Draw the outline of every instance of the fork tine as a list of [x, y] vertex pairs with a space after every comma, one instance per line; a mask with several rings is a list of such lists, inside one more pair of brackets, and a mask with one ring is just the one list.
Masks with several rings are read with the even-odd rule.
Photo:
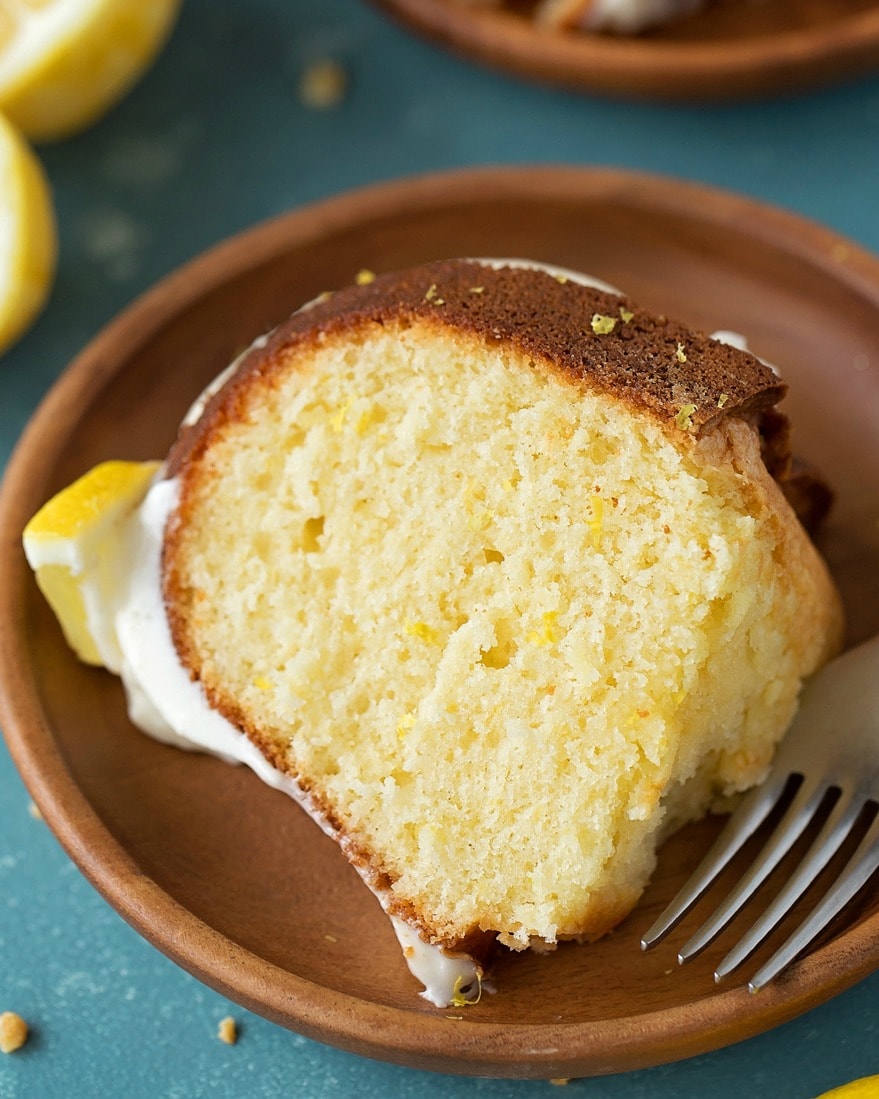
[[682, 964], [697, 955], [716, 937], [757, 890], [797, 841], [810, 823], [828, 791], [826, 783], [816, 786], [803, 784], [797, 791], [781, 822], [749, 869], [726, 899], [687, 941], [678, 953], [678, 960]]
[[833, 808], [824, 825], [795, 872], [769, 907], [747, 933], [723, 959], [715, 971], [715, 980], [720, 981], [738, 967], [758, 947], [805, 892], [837, 852], [863, 811], [864, 799], [859, 792], [847, 800], [841, 798]]
[[753, 789], [747, 794], [693, 874], [642, 938], [641, 949], [647, 950], [658, 944], [681, 920], [770, 814], [787, 786], [789, 776], [773, 772], [762, 785]]
[[840, 874], [823, 900], [797, 930], [749, 981], [750, 992], [757, 992], [777, 975], [805, 949], [866, 883], [879, 866], [879, 816], [877, 816], [863, 838], [846, 868]]

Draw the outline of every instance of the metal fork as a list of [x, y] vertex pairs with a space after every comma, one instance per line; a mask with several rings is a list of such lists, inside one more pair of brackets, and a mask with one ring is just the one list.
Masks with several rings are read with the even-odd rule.
[[839, 850], [862, 815], [872, 811], [874, 816], [845, 866], [815, 909], [748, 982], [751, 992], [758, 991], [795, 960], [863, 886], [879, 866], [879, 696], [879, 636], [829, 663], [804, 689], [799, 712], [780, 745], [767, 779], [745, 797], [698, 868], [640, 942], [644, 951], [658, 944], [678, 923], [785, 798], [799, 776], [800, 783], [757, 858], [726, 899], [681, 948], [677, 960], [682, 964], [697, 955], [722, 931], [797, 842], [822, 809], [828, 815], [799, 865], [768, 909], [718, 965], [714, 978], [718, 982], [742, 964], [773, 930]]

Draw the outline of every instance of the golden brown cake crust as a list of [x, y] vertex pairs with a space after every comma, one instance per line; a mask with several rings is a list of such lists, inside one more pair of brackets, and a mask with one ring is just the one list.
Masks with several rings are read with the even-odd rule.
[[567, 376], [569, 380], [617, 398], [688, 434], [701, 435], [727, 416], [756, 417], [774, 406], [786, 393], [786, 383], [756, 357], [635, 305], [633, 301], [534, 269], [493, 268], [473, 261], [447, 260], [376, 278], [371, 283], [344, 288], [298, 312], [272, 333], [265, 345], [247, 352], [233, 378], [210, 403], [195, 429], [183, 432], [168, 461], [171, 476], [213, 426], [215, 418], [235, 417], [235, 394], [257, 374], [267, 382], [289, 348], [318, 343], [330, 335], [416, 318], [475, 335], [491, 343], [508, 342]]

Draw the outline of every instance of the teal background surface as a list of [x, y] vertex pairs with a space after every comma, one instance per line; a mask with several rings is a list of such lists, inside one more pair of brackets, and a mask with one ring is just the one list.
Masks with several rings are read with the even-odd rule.
[[[156, 65], [120, 106], [82, 136], [39, 149], [55, 193], [61, 240], [60, 267], [51, 300], [36, 328], [0, 361], [0, 461], [5, 463], [29, 415], [68, 362], [120, 309], [159, 278], [210, 245], [269, 216], [363, 184], [432, 170], [479, 164], [552, 163], [630, 167], [719, 185], [805, 214], [879, 252], [879, 78], [758, 103], [707, 107], [615, 102], [539, 87], [473, 66], [407, 34], [358, 0], [185, 0], [179, 24]], [[139, 938], [81, 877], [43, 823], [28, 813], [29, 798], [5, 750], [0, 747], [0, 1010], [16, 1010], [30, 1021], [34, 1033], [25, 1049], [0, 1059], [0, 1099], [163, 1099], [375, 1096], [527, 1099], [558, 1094], [550, 1083], [448, 1077], [376, 1063], [305, 1040], [239, 1008], [198, 983]], [[564, 1094], [592, 1099], [771, 1096], [775, 1099], [806, 1099], [855, 1077], [879, 1072], [879, 973], [799, 1019], [739, 1045], [677, 1064], [612, 1077], [572, 1082]], [[343, 63], [350, 82], [343, 103], [321, 112], [302, 104], [296, 87], [305, 65], [328, 56]], [[239, 1021], [240, 1039], [234, 1047], [216, 1040], [217, 1021], [229, 1013]]]

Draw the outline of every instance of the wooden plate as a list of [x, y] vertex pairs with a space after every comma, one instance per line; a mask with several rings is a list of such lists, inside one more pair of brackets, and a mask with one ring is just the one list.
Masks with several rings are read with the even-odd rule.
[[406, 25], [468, 57], [515, 74], [583, 91], [631, 97], [697, 101], [747, 98], [801, 89], [870, 71], [879, 64], [879, 6], [872, 0], [716, 0], [707, 9], [638, 37], [620, 37], [536, 28], [530, 16], [534, 3], [529, 0], [510, 0], [500, 9], [468, 7], [453, 0], [373, 0]]
[[617, 1072], [696, 1054], [762, 1031], [819, 1003], [872, 971], [879, 962], [879, 904], [872, 895], [843, 917], [832, 938], [761, 995], [749, 996], [741, 977], [717, 989], [710, 973], [731, 935], [679, 972], [672, 960], [688, 924], [658, 951], [643, 956], [637, 941], [715, 833], [716, 821], [688, 828], [666, 846], [657, 876], [639, 908], [614, 935], [591, 947], [568, 945], [549, 956], [506, 956], [497, 969], [498, 992], [465, 1011], [437, 1011], [419, 997], [383, 913], [336, 848], [284, 795], [267, 789], [247, 770], [157, 744], [128, 725], [119, 682], [73, 660], [25, 565], [18, 535], [43, 499], [100, 459], [162, 455], [193, 395], [251, 339], [321, 290], [348, 283], [360, 268], [386, 269], [448, 255], [523, 255], [585, 270], [623, 287], [643, 302], [710, 330], [721, 325], [749, 333], [756, 351], [779, 364], [789, 378], [799, 451], [822, 466], [840, 494], [823, 543], [850, 610], [850, 641], [879, 630], [879, 447], [879, 262], [826, 230], [741, 198], [674, 181], [613, 172], [547, 168], [473, 171], [393, 183], [321, 203], [246, 232], [185, 267], [130, 307], [86, 349], [48, 395], [20, 442], [0, 495], [0, 715], [13, 755], [37, 803], [67, 851], [119, 912], [159, 949], [222, 993], [285, 1026], [358, 1053], [424, 1068], [461, 1073], [548, 1078]]

